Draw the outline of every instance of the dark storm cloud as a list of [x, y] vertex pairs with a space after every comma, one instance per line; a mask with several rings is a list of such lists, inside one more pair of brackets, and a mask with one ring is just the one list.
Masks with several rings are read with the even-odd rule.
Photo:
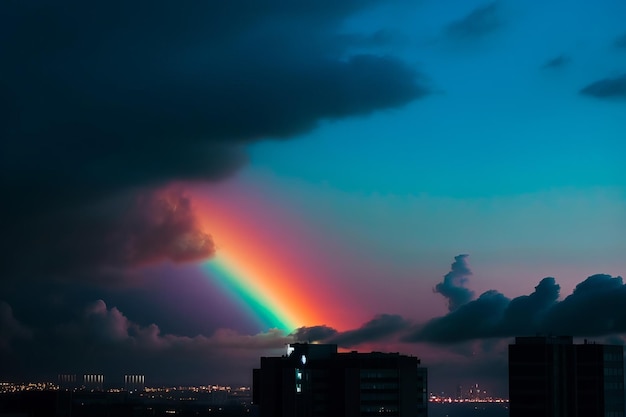
[[[103, 274], [119, 272], [125, 269], [166, 261], [183, 262], [206, 258], [214, 253], [215, 247], [211, 236], [199, 225], [190, 198], [181, 191], [174, 188], [156, 191], [146, 190], [119, 195], [114, 199], [91, 207], [51, 214], [43, 213], [34, 225], [19, 225], [21, 230], [32, 230], [27, 234], [17, 234], [11, 243], [23, 251], [19, 257], [5, 261], [4, 267], [16, 270], [22, 275], [42, 273], [39, 268], [43, 267], [47, 275], [63, 280], [71, 276], [83, 276], [88, 273], [92, 280]], [[24, 259], [33, 259], [36, 263], [24, 263]]]
[[[42, 266], [50, 258], [41, 247], [52, 247], [56, 253], [55, 266], [71, 264], [72, 258], [85, 265], [95, 254], [89, 252], [90, 245], [125, 213], [121, 209], [108, 212], [102, 208], [116, 205], [122, 193], [153, 188], [175, 180], [221, 180], [246, 163], [245, 144], [265, 138], [286, 138], [313, 128], [320, 120], [367, 114], [380, 109], [400, 106], [429, 92], [413, 69], [393, 57], [368, 54], [350, 55], [351, 42], [336, 33], [342, 21], [372, 1], [282, 1], [238, 2], [204, 1], [181, 4], [164, 1], [41, 1], [5, 3], [0, 18], [0, 49], [4, 64], [0, 84], [0, 187], [5, 202], [0, 209], [0, 250], [16, 263]], [[178, 253], [158, 254], [159, 248], [139, 246], [152, 243], [149, 239], [137, 239], [132, 250], [137, 261], [169, 258], [178, 262], [211, 252], [194, 246], [205, 237], [197, 235], [178, 243], [186, 247]], [[70, 240], [87, 242], [76, 254]], [[120, 235], [134, 234], [133, 225], [123, 223], [131, 228]], [[135, 218], [141, 224], [151, 220]]]
[[467, 262], [468, 255], [463, 254], [455, 257], [455, 261], [451, 266], [451, 271], [444, 276], [444, 280], [435, 286], [434, 291], [441, 294], [448, 299], [448, 307], [450, 311], [453, 311], [469, 301], [473, 298], [473, 292], [465, 287], [469, 277], [472, 273]]
[[546, 69], [555, 68], [560, 68], [567, 65], [570, 61], [569, 57], [565, 55], [560, 55], [546, 61], [542, 66], [542, 68]]
[[494, 331], [499, 328], [510, 300], [500, 293], [494, 290], [490, 290], [480, 295], [477, 299], [462, 306], [445, 316], [433, 319], [420, 328], [417, 332], [405, 340], [420, 342], [451, 343], [494, 336]]
[[215, 249], [211, 236], [201, 230], [192, 207], [191, 199], [175, 189], [159, 193], [153, 192], [138, 195], [134, 206], [126, 212], [119, 229], [121, 233], [112, 237], [111, 250], [118, 250], [117, 262], [124, 265], [140, 265], [162, 260], [171, 260], [175, 262], [183, 262], [205, 258], [213, 254]]
[[560, 334], [570, 334], [582, 336], [599, 336], [626, 332], [626, 311], [624, 307], [626, 303], [626, 288], [621, 277], [613, 277], [603, 274], [598, 274], [589, 277], [581, 283], [577, 285], [573, 293], [548, 311], [542, 323], [544, 330]]
[[476, 339], [495, 337], [504, 337], [525, 334], [531, 334], [541, 330], [544, 326], [543, 321], [549, 309], [553, 307], [557, 301], [560, 288], [553, 278], [543, 278], [532, 294], [518, 297], [511, 300], [495, 290], [487, 291], [474, 300], [445, 316], [433, 319], [422, 326], [406, 339], [413, 341], [426, 341], [438, 343], [452, 343]]
[[[421, 324], [415, 325], [398, 315], [381, 314], [357, 329], [334, 334], [334, 329], [323, 327], [302, 328], [302, 334], [309, 332], [317, 334], [316, 340], [338, 344], [344, 347], [353, 347], [360, 344], [385, 340], [389, 341], [420, 342], [451, 345], [480, 340], [488, 344], [494, 340], [521, 335], [544, 334], [568, 334], [574, 336], [611, 336], [626, 332], [626, 311], [622, 308], [626, 303], [626, 287], [621, 277], [599, 274], [591, 276], [576, 286], [572, 294], [559, 302], [560, 287], [553, 277], [542, 278], [531, 294], [510, 299], [495, 290], [486, 291], [475, 300], [471, 300], [471, 294], [467, 288], [459, 286], [459, 282], [465, 284], [471, 272], [467, 263], [467, 255], [458, 255], [450, 270], [436, 290], [449, 300], [449, 313]], [[480, 349], [488, 349], [487, 344]]]
[[293, 334], [294, 337], [297, 342], [307, 342], [312, 343], [326, 340], [333, 336], [337, 334], [337, 330], [331, 327], [324, 325], [317, 325], [319, 326], [302, 327], [297, 329]]
[[436, 318], [417, 328], [406, 340], [415, 342], [454, 343], [475, 339], [507, 337], [539, 333], [566, 334], [577, 336], [602, 336], [626, 332], [626, 313], [622, 307], [626, 302], [626, 287], [620, 277], [599, 274], [591, 276], [577, 286], [573, 293], [559, 302], [559, 286], [553, 278], [544, 278], [530, 295], [518, 297], [511, 300], [494, 290], [485, 292], [477, 299], [470, 302], [445, 316]]
[[320, 326], [302, 327], [296, 330], [293, 334], [296, 341], [305, 342], [320, 342], [337, 344], [341, 347], [348, 348], [364, 343], [383, 341], [391, 341], [396, 339], [398, 334], [404, 330], [409, 328], [410, 322], [404, 318], [398, 315], [388, 314], [381, 314], [376, 316], [371, 320], [365, 323], [359, 328], [343, 332], [339, 332], [335, 329], [324, 325]]
[[496, 1], [476, 8], [464, 17], [458, 20], [452, 22], [446, 27], [445, 31], [448, 36], [455, 38], [473, 38], [482, 36], [492, 32], [498, 28], [501, 24], [498, 11], [499, 7]]
[[511, 300], [504, 313], [502, 325], [500, 325], [502, 333], [511, 335], [528, 334], [541, 330], [544, 326], [542, 322], [547, 312], [555, 306], [559, 297], [560, 287], [552, 277], [548, 277], [541, 280], [539, 284], [535, 287], [535, 291], [529, 295], [520, 296]]
[[5, 302], [0, 300], [0, 352], [10, 349], [11, 342], [15, 339], [29, 339], [33, 336], [31, 330], [16, 319], [13, 314], [13, 311], [10, 305]]
[[[460, 357], [475, 358], [477, 354], [485, 359], [492, 353], [502, 353], [502, 341], [509, 337], [539, 334], [565, 334], [577, 337], [600, 337], [615, 338], [626, 332], [626, 286], [621, 278], [603, 274], [598, 274], [589, 277], [576, 286], [572, 294], [559, 302], [560, 287], [553, 277], [542, 278], [531, 294], [510, 299], [495, 290], [486, 291], [473, 301], [467, 298], [468, 294], [464, 292], [464, 302], [460, 303], [447, 314], [416, 325], [399, 315], [381, 314], [357, 329], [340, 332], [326, 326], [315, 326], [298, 329], [295, 334], [298, 341], [317, 341], [337, 344], [346, 348], [353, 348], [363, 344], [381, 342], [430, 343], [447, 346], [446, 351]], [[471, 273], [467, 264], [467, 255], [460, 255], [455, 258], [451, 271], [440, 285], [448, 283], [451, 288], [450, 281], [462, 277], [464, 284]]]
[[4, 106], [9, 110], [2, 119], [4, 177], [30, 185], [55, 184], [64, 187], [86, 184], [99, 189], [173, 178], [220, 178], [241, 163], [232, 144], [270, 137], [285, 137], [312, 128], [320, 118], [342, 117], [400, 105], [428, 92], [416, 84], [416, 73], [395, 59], [370, 55], [340, 57], [346, 49], [333, 44], [331, 28], [344, 16], [359, 7], [355, 1], [337, 7], [329, 2], [303, 2], [299, 7], [280, 1], [258, 3], [255, 7], [237, 7], [212, 1], [191, 3], [183, 7], [169, 2], [82, 2], [58, 3], [41, 1], [33, 3], [11, 2], [2, 17], [6, 34], [0, 44], [6, 62], [12, 63], [3, 73]]
[[385, 314], [381, 314], [361, 326], [360, 328], [340, 333], [326, 340], [331, 343], [335, 343], [342, 347], [352, 347], [367, 342], [383, 341], [386, 339], [391, 340], [399, 332], [409, 327], [409, 322], [399, 315]]
[[626, 98], [626, 73], [616, 77], [601, 79], [590, 84], [580, 90], [581, 94], [603, 99], [618, 98]]
[[[30, 338], [14, 339], [10, 350], [4, 352], [3, 377], [10, 378], [14, 375], [39, 378], [43, 376], [51, 378], [59, 373], [104, 373], [107, 380], [121, 379], [123, 374], [131, 372], [144, 373], [150, 382], [177, 383], [206, 383], [207, 375], [222, 375], [222, 382], [247, 382], [251, 368], [258, 365], [259, 350], [277, 353], [293, 339], [276, 330], [254, 335], [243, 335], [230, 330], [219, 330], [210, 335], [183, 336], [172, 334], [163, 334], [157, 324], [141, 325], [133, 321], [117, 308], [109, 306], [102, 300], [98, 300], [85, 307], [83, 312], [70, 320], [59, 324], [53, 328], [41, 328], [33, 330]], [[34, 369], [35, 375], [25, 375], [28, 369]], [[242, 374], [232, 374], [238, 369], [244, 369]], [[4, 309], [0, 302], [0, 320]]]

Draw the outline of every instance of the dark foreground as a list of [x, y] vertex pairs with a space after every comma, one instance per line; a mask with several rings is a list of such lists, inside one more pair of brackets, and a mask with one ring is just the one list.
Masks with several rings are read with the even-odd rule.
[[256, 410], [248, 404], [244, 404], [238, 401], [223, 401], [218, 404], [202, 399], [185, 397], [175, 398], [159, 398], [155, 396], [143, 396], [131, 395], [125, 392], [117, 393], [93, 392], [80, 391], [76, 392], [58, 391], [25, 391], [16, 393], [0, 394], [0, 416], [31, 417], [181, 417], [189, 416], [198, 417], [253, 417], [257, 415]]
[[[180, 416], [231, 417], [253, 417], [258, 415], [258, 410], [248, 402], [228, 401], [219, 405], [209, 403], [201, 400], [189, 401], [184, 398], [173, 399], [139, 398], [123, 393], [115, 394], [79, 392], [75, 393], [50, 391], [46, 392], [26, 392], [0, 395], [0, 416], [59, 417], [162, 417]], [[429, 417], [508, 417], [508, 404], [488, 403], [429, 403]]]

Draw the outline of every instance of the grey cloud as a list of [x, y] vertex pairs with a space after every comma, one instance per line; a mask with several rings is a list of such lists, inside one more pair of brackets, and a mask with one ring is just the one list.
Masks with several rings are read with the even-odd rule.
[[[350, 40], [336, 41], [343, 20], [374, 2], [368, 1], [260, 1], [253, 5], [213, 0], [190, 3], [184, 6], [161, 0], [128, 2], [96, 0], [91, 2], [38, 0], [6, 3], [0, 16], [0, 50], [5, 62], [0, 88], [0, 192], [11, 203], [0, 206], [0, 250], [9, 258], [20, 258], [24, 243], [40, 239], [60, 252], [66, 242], [55, 240], [57, 224], [62, 223], [71, 232], [84, 229], [90, 242], [97, 238], [92, 229], [106, 229], [107, 223], [82, 225], [81, 218], [94, 217], [92, 208], [116, 199], [123, 193], [159, 187], [172, 181], [219, 181], [246, 164], [246, 145], [267, 138], [287, 138], [314, 128], [320, 120], [368, 114], [376, 110], [397, 107], [430, 93], [417, 71], [394, 57], [371, 54], [350, 55]], [[59, 259], [70, 260], [72, 252], [59, 253]]]
[[[590, 277], [578, 285], [571, 295], [559, 302], [559, 287], [554, 278], [543, 278], [531, 294], [510, 299], [496, 291], [487, 291], [444, 316], [435, 318], [421, 325], [413, 326], [407, 319], [397, 315], [381, 314], [356, 329], [339, 333], [334, 329], [324, 325], [300, 328], [290, 336], [277, 331], [248, 336], [229, 330], [218, 330], [209, 335], [187, 336], [163, 333], [157, 324], [138, 324], [117, 308], [99, 300], [88, 305], [81, 314], [52, 328], [28, 329], [15, 317], [6, 303], [0, 303], [1, 329], [12, 328], [12, 349], [5, 351], [8, 362], [7, 375], [24, 371], [18, 365], [30, 361], [38, 369], [53, 375], [59, 372], [117, 372], [121, 374], [133, 369], [150, 375], [151, 380], [165, 380], [184, 371], [188, 382], [199, 380], [210, 371], [225, 371], [230, 367], [240, 368], [258, 366], [258, 356], [279, 354], [285, 344], [294, 341], [319, 341], [352, 347], [371, 342], [405, 342], [432, 343], [459, 347], [463, 356], [473, 356], [475, 352], [490, 352], [496, 350], [498, 341], [508, 337], [541, 332], [578, 336], [615, 337], [626, 332], [626, 314], [622, 308], [626, 301], [626, 286], [621, 278], [601, 274]], [[102, 363], [110, 363], [108, 370], [102, 370]]]
[[544, 278], [530, 295], [518, 297], [510, 300], [503, 295], [493, 290], [485, 292], [477, 299], [466, 304], [442, 317], [435, 318], [423, 325], [417, 326], [405, 340], [415, 342], [454, 343], [478, 339], [507, 337], [540, 333], [565, 334], [576, 336], [606, 336], [626, 332], [626, 314], [622, 307], [626, 302], [626, 287], [620, 277], [598, 274], [589, 277], [577, 286], [573, 293], [561, 301], [558, 301], [560, 287], [553, 278]]
[[221, 329], [209, 336], [199, 335], [192, 337], [169, 334], [162, 334], [160, 327], [153, 323], [144, 327], [130, 320], [120, 311], [115, 307], [110, 307], [102, 300], [97, 300], [86, 308], [82, 319], [77, 322], [78, 326], [70, 327], [74, 337], [78, 336], [90, 343], [101, 345], [106, 344], [123, 345], [138, 350], [168, 350], [176, 347], [187, 346], [195, 349], [199, 347], [206, 348], [213, 347], [239, 349], [259, 349], [266, 348], [273, 349], [282, 348], [291, 338], [280, 331], [274, 330], [256, 335], [242, 335], [233, 330]]
[[450, 272], [444, 276], [444, 280], [435, 286], [434, 291], [441, 294], [448, 299], [448, 307], [450, 311], [453, 311], [469, 301], [473, 298], [473, 292], [465, 287], [469, 277], [472, 273], [467, 262], [468, 255], [463, 254], [455, 257], [454, 263], [452, 263]]
[[292, 334], [297, 342], [307, 342], [311, 343], [313, 342], [324, 341], [337, 334], [337, 330], [331, 327], [324, 325], [317, 325], [319, 326], [303, 327], [299, 328]]
[[178, 178], [219, 179], [243, 163], [239, 144], [270, 137], [287, 137], [312, 128], [321, 119], [363, 114], [382, 108], [398, 106], [428, 93], [428, 89], [418, 84], [417, 73], [394, 58], [367, 55], [339, 58], [347, 47], [333, 44], [332, 32], [343, 18], [368, 3], [347, 2], [339, 7], [328, 2], [306, 2], [298, 6], [279, 1], [266, 1], [256, 7], [237, 7], [214, 1], [195, 3], [184, 9], [164, 1], [130, 4], [100, 1], [59, 5], [41, 0], [33, 4], [11, 3], [1, 22], [8, 33], [0, 43], [0, 48], [9, 63], [0, 85], [4, 99], [2, 170], [3, 179], [43, 191], [50, 186], [97, 191]]
[[[303, 328], [303, 334], [310, 332], [319, 336], [316, 340], [338, 344], [345, 347], [352, 347], [360, 344], [385, 340], [392, 341], [397, 340], [414, 343], [433, 343], [441, 345], [457, 345], [480, 340], [485, 350], [502, 338], [540, 333], [547, 334], [569, 334], [576, 337], [599, 336], [615, 337], [626, 332], [626, 288], [622, 278], [603, 274], [598, 274], [589, 277], [576, 286], [572, 294], [559, 302], [560, 287], [553, 277], [542, 278], [531, 294], [510, 299], [498, 291], [492, 290], [486, 291], [474, 300], [470, 300], [466, 288], [462, 287], [461, 297], [454, 298], [458, 303], [453, 305], [449, 313], [420, 324], [414, 324], [399, 315], [380, 314], [359, 328], [339, 333], [325, 326]], [[451, 270], [440, 284], [443, 288], [455, 290], [459, 287], [453, 281], [463, 279], [464, 284], [470, 272], [466, 260], [468, 255], [458, 255]], [[447, 299], [457, 294], [453, 291], [440, 291]]]
[[603, 99], [618, 98], [626, 98], [626, 73], [616, 77], [601, 79], [590, 84], [580, 90], [581, 94]]
[[499, 328], [510, 300], [497, 291], [491, 290], [480, 295], [477, 299], [462, 306], [445, 316], [433, 319], [422, 326], [413, 334], [407, 337], [406, 341], [444, 343], [454, 343], [469, 340], [495, 336], [495, 331]]
[[399, 315], [385, 314], [380, 314], [361, 326], [360, 328], [339, 333], [326, 341], [332, 342], [344, 347], [352, 347], [362, 343], [380, 341], [386, 339], [394, 338], [397, 333], [409, 327], [409, 322]]
[[12, 341], [16, 339], [28, 339], [32, 337], [32, 331], [26, 326], [16, 319], [14, 315], [11, 306], [7, 303], [0, 300], [0, 351], [6, 350], [10, 350]]
[[541, 280], [532, 294], [514, 298], [507, 307], [498, 333], [512, 335], [532, 334], [542, 328], [542, 322], [548, 310], [553, 308], [559, 297], [560, 287], [552, 277], [548, 277]]
[[307, 342], [317, 342], [332, 343], [347, 348], [353, 347], [363, 343], [373, 342], [385, 340], [395, 340], [398, 334], [404, 330], [409, 328], [410, 322], [401, 316], [392, 314], [380, 314], [375, 317], [358, 328], [342, 332], [324, 325], [320, 326], [304, 327], [297, 329], [294, 335], [296, 341]]
[[205, 258], [213, 254], [215, 249], [212, 237], [202, 230], [197, 220], [190, 197], [184, 195], [182, 191], [174, 189], [157, 192], [146, 193], [138, 195], [133, 209], [126, 212], [123, 226], [119, 227], [121, 235], [114, 237], [114, 246], [118, 247], [123, 252], [118, 254], [119, 262], [131, 265], [139, 265], [165, 259], [180, 262], [195, 260]]
[[160, 190], [135, 190], [131, 193], [118, 194], [113, 198], [80, 209], [46, 213], [34, 224], [16, 225], [16, 235], [11, 243], [21, 250], [4, 264], [4, 268], [21, 277], [42, 275], [66, 280], [88, 276], [93, 280], [106, 273], [119, 274], [125, 269], [166, 261], [181, 263], [202, 259], [213, 255], [215, 247], [212, 237], [200, 226], [190, 198], [181, 189], [172, 187]]
[[[302, 329], [303, 334], [310, 332], [319, 336], [316, 340], [338, 344], [344, 347], [353, 347], [364, 343], [382, 341], [400, 341], [414, 343], [434, 343], [440, 345], [455, 345], [467, 350], [468, 346], [462, 343], [481, 341], [481, 350], [487, 351], [502, 338], [524, 335], [543, 334], [567, 334], [577, 337], [600, 336], [615, 337], [626, 332], [626, 312], [623, 308], [626, 303], [626, 286], [621, 278], [603, 274], [592, 275], [576, 286], [572, 294], [559, 302], [560, 287], [552, 276], [542, 279], [531, 294], [510, 299], [495, 290], [486, 291], [476, 299], [462, 303], [445, 315], [417, 325], [398, 315], [383, 314], [377, 316], [359, 328], [339, 333], [325, 326]], [[448, 275], [455, 273], [465, 277], [469, 272], [465, 260], [466, 255], [456, 256], [452, 270]]]
[[499, 28], [501, 24], [499, 13], [498, 2], [493, 2], [476, 8], [464, 17], [458, 20], [452, 22], [446, 27], [445, 32], [450, 37], [462, 39], [480, 37], [492, 32]]
[[[114, 306], [108, 306], [104, 300], [97, 300], [86, 307], [82, 313], [52, 328], [33, 329], [31, 338], [15, 342], [16, 348], [3, 353], [7, 361], [3, 369], [3, 377], [10, 378], [17, 375], [21, 378], [36, 377], [53, 377], [59, 373], [78, 373], [93, 372], [104, 373], [107, 378], [118, 376], [121, 382], [121, 374], [132, 372], [143, 373], [151, 383], [206, 383], [206, 375], [222, 375], [225, 380], [215, 382], [238, 383], [247, 383], [250, 377], [250, 369], [257, 365], [261, 354], [275, 355], [284, 349], [285, 344], [294, 339], [277, 330], [251, 335], [243, 335], [231, 330], [218, 330], [209, 335], [186, 336], [163, 333], [157, 324], [139, 325]], [[0, 302], [0, 319], [4, 307]]]
[[543, 328], [547, 331], [552, 331], [559, 334], [572, 334], [582, 336], [606, 335], [626, 332], [626, 312], [623, 307], [626, 303], [626, 288], [621, 277], [614, 277], [604, 274], [598, 274], [589, 277], [581, 283], [577, 285], [573, 293], [557, 304], [547, 314], [543, 322]]

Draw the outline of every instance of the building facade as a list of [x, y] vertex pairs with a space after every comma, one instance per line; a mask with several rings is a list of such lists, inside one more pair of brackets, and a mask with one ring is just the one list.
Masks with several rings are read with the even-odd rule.
[[509, 385], [510, 417], [534, 416], [539, 417], [624, 417], [625, 409], [624, 394], [623, 347], [619, 345], [605, 345], [592, 343], [574, 344], [571, 336], [546, 337], [538, 336], [535, 337], [516, 337], [515, 344], [509, 345]]
[[427, 416], [427, 371], [416, 357], [401, 355], [397, 353], [360, 353], [337, 353], [337, 345], [321, 344], [297, 344], [288, 345], [287, 354], [281, 357], [261, 357], [261, 368], [253, 370], [253, 402], [258, 405], [261, 417], [332, 417], [341, 416], [350, 417], [373, 416]]

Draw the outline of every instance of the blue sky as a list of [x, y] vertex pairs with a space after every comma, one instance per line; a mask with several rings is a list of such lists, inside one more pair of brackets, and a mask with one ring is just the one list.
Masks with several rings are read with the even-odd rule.
[[[352, 19], [345, 30], [368, 34], [383, 33], [373, 50], [398, 53], [414, 65], [435, 92], [402, 108], [386, 110], [363, 117], [321, 122], [319, 128], [292, 141], [262, 142], [252, 147], [249, 166], [240, 174], [282, 190], [285, 204], [293, 203], [312, 217], [328, 217], [335, 227], [358, 231], [376, 241], [379, 257], [405, 263], [422, 253], [467, 252], [493, 277], [481, 284], [520, 293], [522, 285], [502, 282], [507, 263], [517, 271], [514, 276], [555, 275], [569, 289], [594, 269], [619, 275], [626, 265], [619, 254], [626, 250], [626, 241], [621, 232], [626, 225], [623, 157], [626, 153], [624, 96], [604, 100], [580, 94], [580, 90], [600, 78], [621, 76], [626, 65], [626, 50], [615, 47], [614, 42], [624, 31], [625, 4], [618, 2], [548, 2], [541, 3], [511, 2], [482, 3], [456, 2], [393, 3]], [[445, 27], [486, 4], [495, 23], [479, 33], [459, 38], [446, 33]]]

